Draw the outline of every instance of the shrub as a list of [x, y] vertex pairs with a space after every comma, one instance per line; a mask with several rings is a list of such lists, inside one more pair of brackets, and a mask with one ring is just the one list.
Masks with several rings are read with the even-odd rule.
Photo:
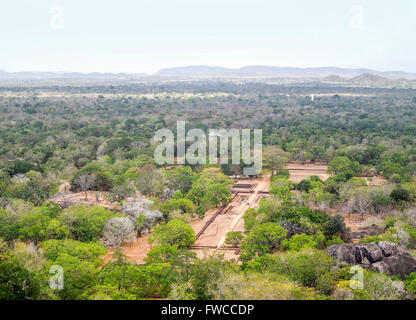
[[311, 181], [309, 179], [305, 179], [301, 181], [301, 182], [296, 185], [296, 189], [301, 191], [310, 192], [308, 191], [312, 189]]
[[394, 189], [393, 189], [390, 195], [390, 198], [396, 203], [404, 202], [408, 202], [412, 200], [411, 199], [409, 191], [405, 189], [399, 187]]
[[322, 274], [317, 278], [316, 287], [316, 289], [323, 294], [328, 295], [329, 295], [334, 291], [336, 284], [334, 275], [330, 272], [326, 272]]
[[346, 233], [346, 226], [344, 222], [344, 218], [340, 215], [339, 214], [334, 216], [329, 217], [328, 221], [324, 223], [323, 228], [324, 226], [324, 233], [327, 238], [330, 238], [334, 236], [341, 236]]
[[0, 300], [24, 300], [28, 299], [32, 300], [37, 298], [40, 292], [40, 283], [37, 277], [33, 273], [26, 269], [22, 266], [16, 263], [8, 262], [0, 263]]
[[405, 281], [406, 289], [407, 289], [414, 294], [416, 294], [416, 273], [414, 272], [413, 271], [410, 275], [406, 276]]
[[304, 234], [297, 234], [288, 240], [286, 239], [282, 241], [282, 248], [286, 250], [297, 251], [299, 251], [304, 248], [308, 247], [312, 248], [316, 248], [317, 247], [317, 243], [314, 238], [315, 237]]
[[312, 287], [316, 287], [318, 283], [318, 279], [324, 274], [329, 272], [334, 263], [332, 258], [324, 252], [308, 248], [298, 252], [290, 252], [284, 257], [285, 273], [292, 277], [295, 281], [299, 281], [303, 285]]
[[345, 242], [339, 237], [334, 237], [331, 239], [327, 240], [326, 245], [328, 247], [330, 247], [332, 245], [337, 245], [342, 244]]
[[206, 210], [205, 207], [201, 206], [198, 206], [195, 211], [195, 212], [201, 220], [202, 219], [205, 217]]
[[226, 244], [236, 247], [241, 244], [242, 241], [244, 237], [242, 233], [243, 232], [236, 231], [232, 231], [227, 233], [225, 241]]

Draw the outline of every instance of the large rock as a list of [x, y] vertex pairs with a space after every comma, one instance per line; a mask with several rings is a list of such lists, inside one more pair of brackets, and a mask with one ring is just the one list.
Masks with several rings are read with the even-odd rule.
[[397, 253], [398, 251], [398, 249], [396, 245], [392, 243], [384, 241], [382, 241], [378, 243], [378, 245], [381, 249], [385, 257], [388, 257]]
[[347, 244], [337, 245], [332, 245], [328, 250], [328, 254], [340, 260], [353, 264], [358, 264], [365, 268], [392, 275], [400, 275], [404, 276], [416, 271], [416, 259], [406, 251], [397, 247], [395, 244], [387, 242], [379, 242], [378, 244], [374, 243]]
[[391, 275], [396, 275], [398, 274], [403, 276], [411, 273], [412, 272], [416, 272], [416, 259], [406, 251], [399, 249], [397, 253], [389, 256], [371, 265], [371, 269], [377, 271], [381, 273], [385, 273]]
[[370, 264], [378, 261], [383, 258], [383, 252], [381, 248], [377, 244], [373, 243], [361, 243], [363, 244], [347, 245], [349, 244], [337, 245], [332, 245], [328, 250], [328, 254], [340, 260], [355, 264]]
[[333, 245], [328, 248], [328, 254], [340, 260], [345, 261], [349, 263], [354, 264], [356, 263], [355, 250], [353, 246], [351, 245]]
[[362, 243], [364, 244], [359, 244], [355, 245], [355, 252], [356, 262], [360, 264], [371, 264], [375, 262], [379, 261], [383, 258], [383, 254], [382, 250], [377, 244], [373, 243]]

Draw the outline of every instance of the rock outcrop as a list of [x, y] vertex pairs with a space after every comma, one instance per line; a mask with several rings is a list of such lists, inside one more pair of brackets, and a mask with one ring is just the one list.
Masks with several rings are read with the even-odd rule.
[[352, 244], [332, 245], [328, 250], [328, 254], [340, 260], [353, 264], [358, 264], [364, 268], [392, 275], [399, 275], [404, 276], [416, 271], [416, 259], [406, 251], [389, 242], [382, 242], [376, 243], [368, 243]]

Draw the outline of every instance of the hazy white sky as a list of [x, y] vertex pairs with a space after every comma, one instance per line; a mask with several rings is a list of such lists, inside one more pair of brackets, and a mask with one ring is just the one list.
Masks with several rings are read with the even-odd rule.
[[145, 0], [117, 0], [111, 1], [99, 0], [2, 0], [0, 4], [0, 68], [9, 71], [35, 70], [44, 71], [117, 72], [154, 72], [163, 67], [204, 64], [216, 66], [237, 67], [254, 64], [302, 67], [335, 66], [346, 67], [367, 67], [380, 70], [400, 70], [416, 72], [416, 0], [313, 0]]

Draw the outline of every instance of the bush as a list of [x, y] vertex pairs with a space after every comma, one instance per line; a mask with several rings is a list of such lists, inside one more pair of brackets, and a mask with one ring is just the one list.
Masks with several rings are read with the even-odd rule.
[[328, 247], [330, 247], [332, 245], [337, 245], [342, 244], [345, 242], [339, 237], [334, 237], [331, 239], [327, 240], [326, 245]]
[[206, 210], [205, 207], [201, 206], [198, 206], [195, 211], [195, 212], [201, 220], [202, 219], [205, 217]]
[[296, 189], [301, 191], [310, 192], [308, 191], [312, 189], [311, 181], [309, 179], [305, 179], [301, 181], [301, 182], [296, 185]]
[[406, 276], [405, 284], [407, 289], [414, 294], [416, 294], [416, 273], [412, 272], [410, 275]]
[[331, 238], [334, 236], [341, 236], [345, 234], [346, 232], [346, 226], [344, 222], [344, 218], [340, 215], [339, 214], [334, 216], [329, 217], [328, 221], [324, 223], [323, 228], [324, 226], [324, 233], [327, 238]]
[[282, 241], [282, 248], [285, 250], [295, 251], [299, 251], [304, 248], [308, 247], [311, 248], [315, 248], [317, 247], [317, 243], [314, 238], [315, 237], [304, 234], [297, 234], [288, 240], [286, 239]]
[[398, 203], [403, 202], [407, 202], [411, 201], [411, 199], [409, 191], [405, 189], [398, 187], [400, 188], [396, 188], [391, 192], [390, 197], [393, 201], [393, 202]]
[[309, 300], [322, 299], [323, 297], [318, 295], [315, 291], [308, 288], [300, 287], [295, 283], [290, 281], [284, 276], [265, 274], [254, 273], [246, 274], [235, 272], [221, 273], [220, 278], [214, 280], [216, 286], [209, 290], [215, 300], [231, 300], [235, 299], [250, 300], [264, 300], [268, 299], [279, 300]]
[[372, 272], [364, 271], [365, 289], [371, 297], [375, 300], [405, 300], [410, 298], [409, 293], [406, 291], [404, 282], [395, 280], [385, 274], [381, 274], [376, 272]]
[[0, 263], [0, 300], [17, 300], [36, 299], [40, 292], [40, 283], [36, 276], [31, 272], [20, 265], [16, 263], [9, 262]]
[[243, 264], [242, 270], [266, 273], [267, 272], [283, 274], [302, 285], [313, 287], [320, 286], [321, 291], [329, 291], [328, 288], [332, 288], [333, 279], [329, 279], [327, 274], [331, 272], [331, 269], [334, 265], [334, 260], [329, 255], [322, 251], [310, 248], [306, 248], [298, 252], [294, 251], [279, 254], [277, 255], [268, 255], [257, 257], [250, 261]]
[[319, 278], [326, 273], [330, 272], [330, 270], [334, 263], [332, 258], [324, 252], [308, 248], [298, 252], [290, 252], [284, 257], [285, 273], [292, 277], [295, 281], [299, 281], [303, 285], [313, 287], [317, 287]]
[[397, 218], [391, 217], [386, 217], [385, 220], [385, 228], [386, 230], [390, 228], [394, 227], [395, 223], [397, 222]]
[[334, 275], [330, 272], [326, 272], [322, 274], [317, 278], [316, 287], [316, 289], [323, 294], [327, 295], [331, 295], [335, 288], [336, 284]]
[[358, 177], [353, 177], [349, 179], [348, 182], [349, 183], [354, 186], [357, 187], [363, 187], [367, 186], [367, 183], [365, 179]]
[[236, 231], [232, 231], [227, 233], [225, 241], [226, 244], [236, 247], [241, 244], [242, 241], [244, 237], [242, 233], [243, 232]]

